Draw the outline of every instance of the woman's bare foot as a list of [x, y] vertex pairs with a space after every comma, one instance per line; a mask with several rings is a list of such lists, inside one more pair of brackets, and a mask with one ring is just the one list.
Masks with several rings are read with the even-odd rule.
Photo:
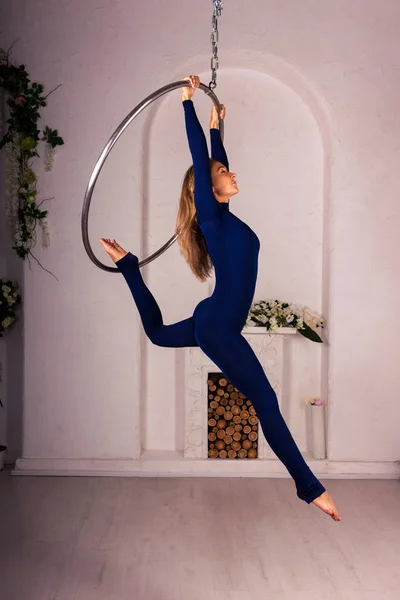
[[336, 507], [334, 503], [326, 490], [322, 495], [312, 501], [312, 503], [319, 507], [323, 511], [328, 514], [336, 521], [341, 521], [341, 517], [339, 515]]
[[128, 254], [114, 239], [112, 240], [104, 238], [100, 238], [99, 241], [103, 246], [105, 250], [109, 255], [114, 262], [116, 262], [121, 259]]

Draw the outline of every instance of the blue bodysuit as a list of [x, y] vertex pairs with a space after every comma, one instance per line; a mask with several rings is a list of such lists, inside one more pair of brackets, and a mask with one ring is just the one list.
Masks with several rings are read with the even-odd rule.
[[[326, 490], [306, 464], [281, 414], [276, 395], [267, 378], [262, 367], [250, 345], [241, 333], [253, 300], [257, 276], [260, 241], [250, 227], [229, 211], [229, 203], [220, 203], [215, 198], [212, 189], [210, 162], [206, 140], [191, 100], [185, 100], [183, 104], [188, 141], [193, 161], [195, 186], [194, 195], [197, 218], [215, 269], [215, 287], [211, 296], [201, 301], [196, 307], [192, 317], [171, 325], [164, 325], [161, 313], [156, 301], [141, 276], [137, 257], [130, 253], [115, 263], [128, 284], [138, 309], [147, 336], [156, 345], [167, 347], [199, 347], [216, 364], [227, 379], [253, 403], [266, 440], [276, 455], [283, 463], [294, 480], [298, 497], [309, 504]], [[212, 159], [222, 163], [229, 170], [228, 160], [218, 129], [210, 129]]]

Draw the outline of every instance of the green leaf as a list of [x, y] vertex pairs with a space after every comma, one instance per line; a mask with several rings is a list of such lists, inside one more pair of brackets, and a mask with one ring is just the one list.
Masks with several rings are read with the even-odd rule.
[[[7, 95], [6, 101], [9, 109], [9, 117], [7, 121], [7, 130], [4, 136], [0, 136], [0, 148], [17, 135], [20, 143], [21, 155], [20, 163], [21, 169], [19, 180], [18, 196], [19, 198], [18, 217], [20, 225], [21, 243], [29, 241], [32, 235], [32, 231], [30, 219], [39, 220], [47, 217], [48, 211], [41, 211], [36, 204], [35, 200], [36, 192], [36, 178], [29, 176], [32, 169], [31, 158], [39, 156], [37, 144], [41, 139], [46, 141], [53, 147], [64, 144], [64, 140], [58, 133], [56, 128], [53, 132], [48, 126], [44, 130], [42, 138], [37, 123], [41, 116], [41, 108], [46, 107], [48, 103], [44, 93], [45, 85], [30, 80], [24, 64], [12, 65], [7, 55], [6, 64], [0, 64], [0, 85], [5, 91]], [[31, 252], [27, 249], [16, 244], [13, 248], [19, 257], [23, 259]], [[24, 96], [25, 102], [15, 104], [15, 100], [20, 96]]]
[[322, 339], [320, 337], [316, 332], [315, 330], [314, 330], [305, 323], [303, 323], [304, 329], [298, 329], [298, 332], [306, 338], [314, 342], [319, 343], [323, 343]]

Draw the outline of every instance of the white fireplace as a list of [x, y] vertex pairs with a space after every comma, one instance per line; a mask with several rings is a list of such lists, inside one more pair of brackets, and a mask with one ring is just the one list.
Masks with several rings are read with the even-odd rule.
[[[219, 372], [219, 368], [207, 357], [201, 349], [196, 347], [186, 349], [185, 360], [185, 434], [184, 455], [185, 459], [208, 459], [208, 395], [207, 382], [210, 373]], [[275, 333], [267, 333], [265, 328], [255, 327], [250, 327], [243, 330], [243, 335], [252, 347], [277, 395], [279, 406], [281, 406], [282, 398], [282, 386], [286, 337], [295, 334], [296, 330], [292, 328], [281, 328]], [[259, 423], [258, 430], [258, 459], [265, 459], [276, 458], [264, 437]], [[221, 459], [209, 459], [213, 461]]]

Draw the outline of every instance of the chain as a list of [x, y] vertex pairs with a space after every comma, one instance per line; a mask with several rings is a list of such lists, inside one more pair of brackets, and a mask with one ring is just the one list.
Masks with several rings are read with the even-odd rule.
[[221, 4], [223, 0], [213, 0], [214, 9], [212, 19], [212, 32], [210, 37], [212, 45], [212, 54], [211, 63], [212, 79], [209, 84], [211, 90], [215, 89], [216, 85], [217, 74], [217, 70], [219, 66], [218, 51], [218, 17], [221, 16], [222, 8]]

